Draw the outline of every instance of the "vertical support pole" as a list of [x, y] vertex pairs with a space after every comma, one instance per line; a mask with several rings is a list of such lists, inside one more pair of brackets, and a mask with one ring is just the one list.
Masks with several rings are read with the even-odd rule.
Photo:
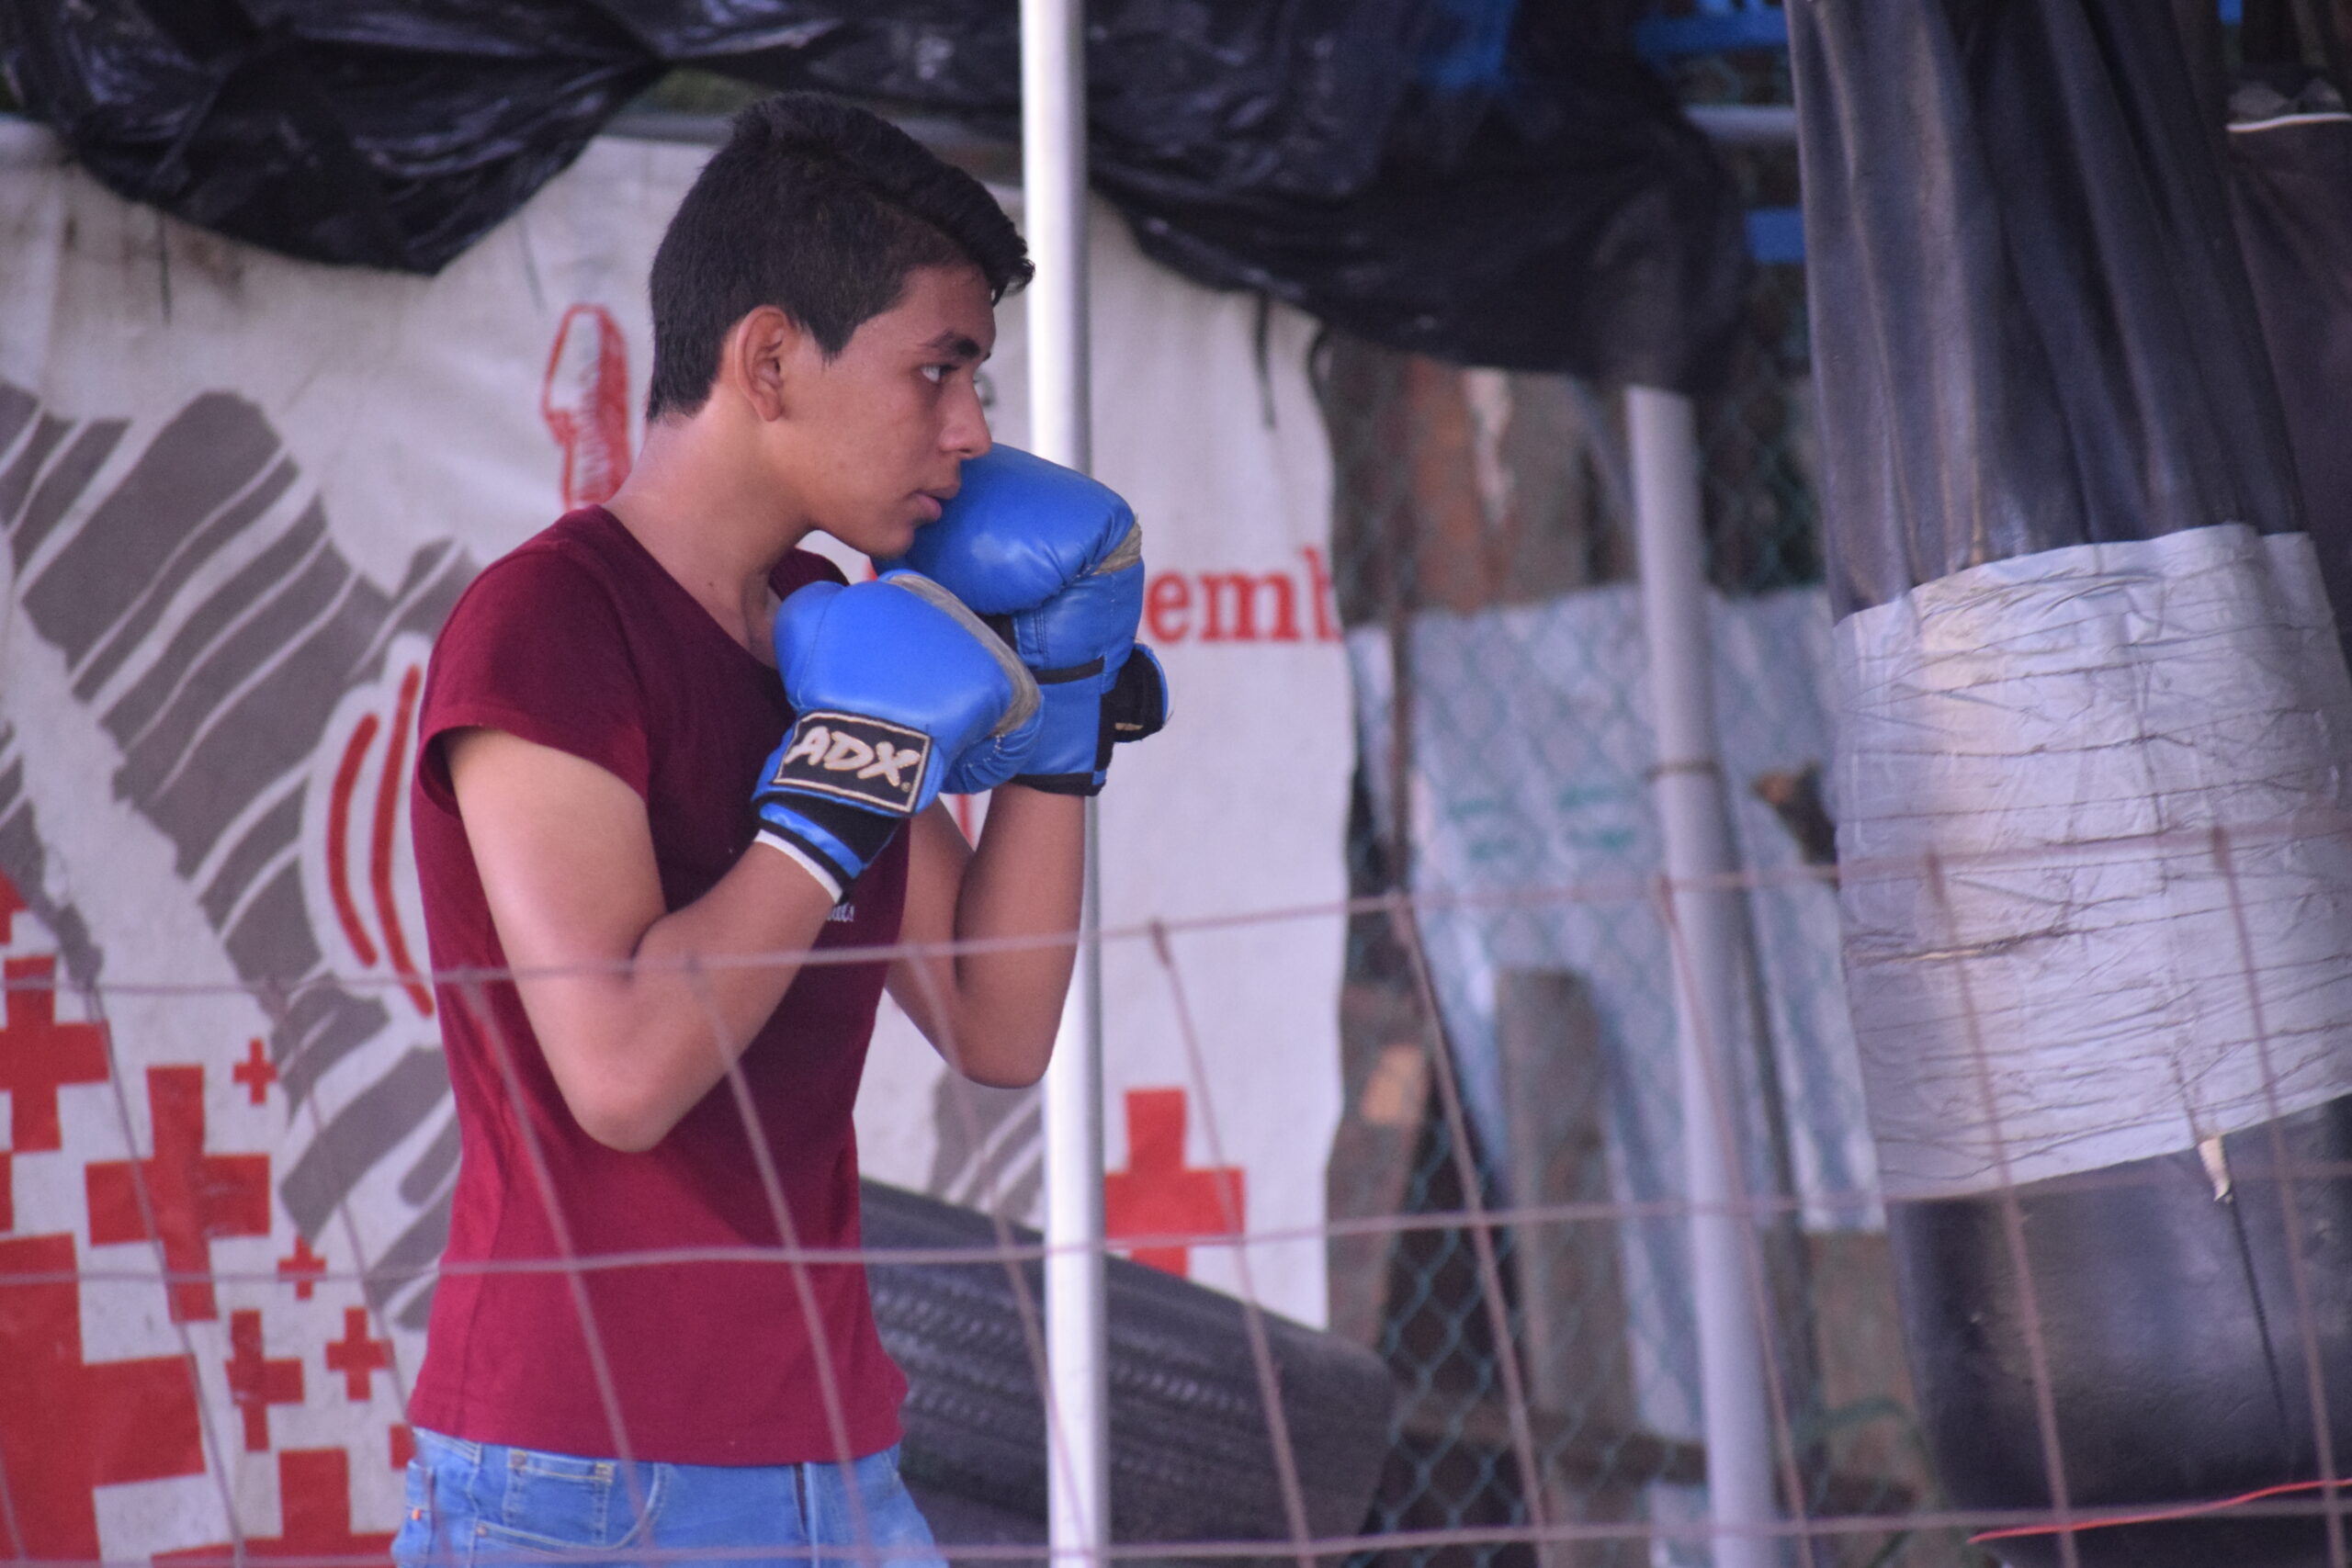
[[[1075, 971], [1045, 1083], [1046, 1230], [1049, 1251], [1045, 1265], [1047, 1367], [1049, 1547], [1056, 1568], [1095, 1568], [1110, 1539], [1108, 1408], [1103, 1270], [1102, 1017], [1099, 959], [1099, 881], [1096, 807], [1086, 806], [1085, 889]], [[1041, 457], [1083, 471], [1091, 467], [1087, 321], [1086, 141], [1082, 0], [1021, 0], [1023, 222], [1036, 276], [1027, 291], [1032, 447]]]
[[1657, 747], [1653, 789], [1679, 942], [1675, 944], [1679, 1077], [1687, 1184], [1693, 1209], [1690, 1238], [1714, 1562], [1721, 1568], [1776, 1568], [1782, 1556], [1777, 1540], [1759, 1531], [1774, 1519], [1771, 1433], [1763, 1362], [1767, 1348], [1748, 1258], [1755, 1242], [1752, 1218], [1735, 1207], [1744, 1187], [1736, 1145], [1738, 1066], [1730, 1053], [1747, 1034], [1748, 966], [1740, 896], [1731, 886], [1696, 886], [1736, 870], [1717, 746], [1704, 582], [1698, 459], [1692, 404], [1678, 393], [1634, 386], [1626, 391], [1638, 565]]

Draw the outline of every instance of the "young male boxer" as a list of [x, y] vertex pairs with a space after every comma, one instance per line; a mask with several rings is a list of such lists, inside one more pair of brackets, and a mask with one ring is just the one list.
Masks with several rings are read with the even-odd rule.
[[[436, 644], [423, 707], [413, 829], [463, 1149], [447, 1253], [410, 1413], [418, 1441], [395, 1558], [409, 1565], [502, 1554], [934, 1562], [930, 1534], [896, 1476], [901, 1378], [876, 1339], [862, 1267], [780, 1262], [777, 1248], [854, 1249], [859, 1239], [853, 1105], [879, 993], [886, 987], [958, 1070], [990, 1085], [1030, 1084], [1044, 1071], [1072, 963], [1068, 944], [998, 945], [956, 957], [824, 964], [828, 949], [1052, 936], [1078, 920], [1083, 796], [1101, 786], [1113, 732], [1148, 733], [1161, 707], [1156, 663], [1129, 655], [1142, 597], [1139, 536], [1125, 503], [1086, 478], [991, 446], [974, 378], [994, 339], [993, 303], [1030, 275], [1019, 235], [983, 188], [884, 122], [824, 98], [790, 95], [749, 109], [685, 196], [650, 275], [655, 357], [643, 454], [610, 503], [572, 513], [482, 572]], [[819, 529], [887, 564], [911, 553], [937, 580], [899, 569], [854, 587], [799, 543]], [[996, 786], [975, 851], [935, 795]]]

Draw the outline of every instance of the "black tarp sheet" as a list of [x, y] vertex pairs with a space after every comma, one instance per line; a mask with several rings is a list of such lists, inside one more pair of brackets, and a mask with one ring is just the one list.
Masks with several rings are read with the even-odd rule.
[[[1713, 152], [1633, 52], [1626, 0], [1525, 6], [1499, 0], [1100, 0], [1089, 12], [1090, 149], [1096, 186], [1125, 210], [1148, 254], [1210, 287], [1262, 291], [1372, 340], [1464, 362], [1690, 387], [1706, 379], [1738, 313], [1745, 263], [1738, 198]], [[825, 88], [1010, 134], [1018, 122], [1018, 18], [1012, 0], [889, 0], [857, 7], [775, 0], [0, 0], [0, 56], [20, 101], [114, 190], [220, 232], [307, 259], [431, 273], [466, 248], [571, 161], [592, 135], [673, 66], [693, 65], [766, 85]]]
[[2211, 0], [2158, 6], [2143, 0], [1921, 0], [1885, 5], [1815, 2], [1792, 6], [1792, 56], [1798, 89], [1826, 561], [1838, 613], [1886, 602], [1918, 584], [1980, 563], [2069, 545], [2147, 537], [2229, 521], [2288, 532], [2302, 526], [2282, 414], [2232, 222], [2220, 146], [2222, 108], [2207, 64], [2222, 58]]
[[2330, 598], [2342, 623], [2352, 602], [2352, 440], [2346, 440], [2346, 410], [2352, 410], [2352, 119], [2334, 82], [2315, 77], [2289, 97], [2251, 84], [2237, 94], [2228, 140], [2233, 213], [2280, 396], [2305, 514]]

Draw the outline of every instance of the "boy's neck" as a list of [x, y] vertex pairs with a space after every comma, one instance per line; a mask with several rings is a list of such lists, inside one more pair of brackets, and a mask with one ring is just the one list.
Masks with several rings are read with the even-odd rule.
[[628, 477], [605, 507], [730, 636], [764, 662], [772, 659], [767, 628], [775, 603], [768, 585], [773, 569], [811, 528], [771, 474], [751, 460], [751, 449], [699, 418], [653, 424]]

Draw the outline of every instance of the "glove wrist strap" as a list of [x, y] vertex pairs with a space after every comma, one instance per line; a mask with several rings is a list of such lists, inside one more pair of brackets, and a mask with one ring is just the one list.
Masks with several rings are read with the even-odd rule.
[[834, 887], [838, 903], [866, 867], [886, 850], [904, 818], [865, 810], [842, 802], [797, 792], [776, 792], [763, 803], [761, 835], [808, 866], [821, 883], [830, 882]]
[[846, 890], [839, 874], [839, 868], [801, 843], [773, 828], [764, 828], [755, 836], [755, 842], [777, 851], [800, 866], [829, 896], [836, 906], [842, 901]]

